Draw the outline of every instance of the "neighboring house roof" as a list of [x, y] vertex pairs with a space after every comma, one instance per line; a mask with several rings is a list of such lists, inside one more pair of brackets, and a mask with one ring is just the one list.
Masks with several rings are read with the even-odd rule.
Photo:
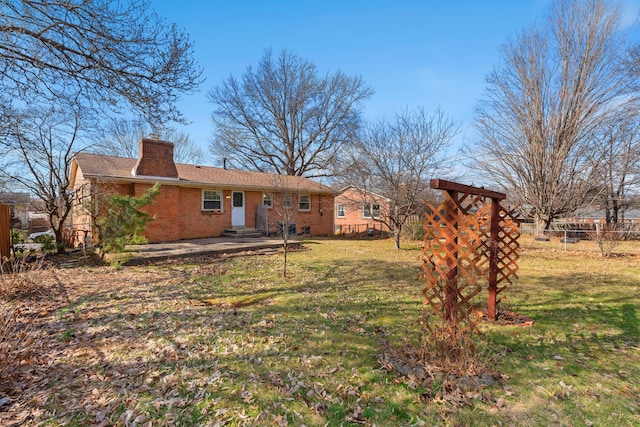
[[343, 194], [349, 190], [353, 190], [355, 191], [360, 195], [366, 195], [371, 196], [378, 199], [381, 199], [387, 202], [391, 202], [391, 199], [381, 195], [374, 192], [368, 191], [361, 189], [354, 185], [348, 185], [340, 190], [339, 194]]
[[337, 192], [329, 187], [307, 178], [295, 176], [288, 176], [249, 171], [183, 164], [176, 164], [178, 179], [148, 176], [133, 176], [132, 171], [136, 165], [137, 159], [109, 156], [87, 153], [78, 153], [74, 157], [71, 169], [70, 183], [74, 183], [78, 167], [85, 178], [131, 182], [165, 182], [175, 185], [194, 187], [222, 187], [232, 189], [256, 189], [266, 191], [281, 191], [285, 190], [310, 193], [335, 195]]
[[7, 192], [0, 192], [0, 203], [7, 205], [28, 205], [30, 202], [30, 197], [29, 193]]
[[[601, 209], [578, 209], [573, 216], [569, 216], [572, 218], [603, 219], [605, 218], [605, 210]], [[625, 219], [636, 219], [640, 218], [640, 209], [625, 209], [623, 213]]]

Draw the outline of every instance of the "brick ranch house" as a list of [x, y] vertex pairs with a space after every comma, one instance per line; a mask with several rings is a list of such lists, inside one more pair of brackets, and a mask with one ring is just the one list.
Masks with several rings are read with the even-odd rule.
[[336, 192], [330, 188], [307, 178], [184, 164], [175, 164], [173, 157], [173, 144], [153, 137], [139, 140], [139, 159], [117, 157], [86, 153], [78, 153], [73, 157], [70, 173], [70, 188], [74, 193], [74, 205], [72, 211], [72, 222], [76, 244], [90, 245], [96, 243], [97, 233], [94, 222], [100, 215], [100, 195], [116, 192], [133, 196], [140, 196], [157, 182], [161, 183], [160, 192], [152, 204], [144, 208], [156, 219], [148, 224], [145, 235], [150, 243], [221, 236], [226, 229], [255, 228], [258, 216], [261, 230], [270, 229], [272, 233], [278, 229], [278, 220], [286, 214], [288, 222], [295, 223], [295, 232], [313, 235], [329, 235], [333, 233], [333, 209]]
[[389, 211], [389, 205], [390, 201], [386, 197], [373, 193], [363, 191], [352, 185], [342, 189], [335, 199], [335, 234], [357, 235], [381, 233], [389, 231], [388, 227], [380, 221], [376, 221], [376, 218], [381, 218], [385, 213]]

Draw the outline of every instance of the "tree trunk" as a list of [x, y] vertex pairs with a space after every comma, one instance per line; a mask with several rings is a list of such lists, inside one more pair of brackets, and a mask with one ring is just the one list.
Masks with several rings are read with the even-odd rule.
[[552, 222], [553, 218], [549, 216], [546, 216], [534, 215], [535, 229], [536, 227], [535, 234], [536, 237], [545, 237], [545, 232], [549, 230], [551, 222]]
[[283, 264], [282, 277], [285, 278], [287, 277], [287, 265], [288, 243], [288, 221], [286, 224], [287, 228], [286, 229], [283, 233]]
[[66, 253], [65, 248], [65, 246], [62, 234], [62, 227], [58, 227], [60, 228], [54, 228], [55, 240], [55, 244], [57, 249], [57, 253], [60, 254], [64, 254]]
[[619, 216], [620, 206], [618, 200], [614, 199], [613, 201], [611, 213], [611, 221], [609, 225], [617, 225], [619, 221]]
[[603, 198], [603, 202], [602, 204], [604, 208], [605, 219], [606, 225], [610, 225], [614, 223], [614, 211], [616, 202], [615, 197], [612, 192], [608, 192]]
[[394, 229], [394, 241], [395, 249], [400, 249], [400, 248], [401, 228], [402, 227], [396, 226]]

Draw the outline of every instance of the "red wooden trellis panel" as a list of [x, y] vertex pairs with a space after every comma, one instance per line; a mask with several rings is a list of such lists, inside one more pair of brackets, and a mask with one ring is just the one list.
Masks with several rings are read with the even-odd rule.
[[7, 205], [0, 204], [0, 263], [2, 263], [4, 257], [9, 258], [10, 256], [11, 241], [10, 224], [10, 207]]
[[[424, 224], [425, 232], [423, 254], [423, 270], [427, 285], [423, 290], [424, 303], [442, 322], [446, 334], [462, 330], [477, 330], [477, 324], [480, 320], [473, 299], [482, 292], [482, 285], [486, 279], [488, 285], [487, 310], [489, 319], [495, 320], [498, 297], [517, 276], [518, 265], [519, 233], [516, 213], [503, 208], [500, 203], [506, 196], [502, 193], [442, 180], [431, 180], [431, 187], [443, 190], [447, 198], [436, 208], [430, 205]], [[433, 333], [437, 332], [427, 324]]]

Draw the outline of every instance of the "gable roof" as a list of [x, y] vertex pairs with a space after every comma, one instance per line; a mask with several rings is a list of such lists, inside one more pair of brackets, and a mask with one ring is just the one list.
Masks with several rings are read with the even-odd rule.
[[295, 176], [289, 176], [249, 171], [183, 164], [176, 164], [178, 179], [160, 177], [133, 175], [132, 171], [136, 165], [137, 159], [110, 156], [88, 153], [79, 153], [74, 156], [71, 168], [70, 181], [73, 185], [76, 179], [77, 169], [81, 170], [84, 177], [103, 181], [134, 182], [165, 182], [175, 185], [190, 187], [200, 187], [275, 191], [287, 190], [291, 191], [336, 195], [336, 191], [329, 187], [307, 178]]
[[374, 198], [374, 199], [378, 199], [382, 200], [386, 202], [391, 202], [391, 199], [389, 198], [374, 192], [368, 191], [351, 184], [344, 187], [339, 191], [340, 196], [351, 190], [357, 192], [360, 197], [366, 196], [370, 196]]

